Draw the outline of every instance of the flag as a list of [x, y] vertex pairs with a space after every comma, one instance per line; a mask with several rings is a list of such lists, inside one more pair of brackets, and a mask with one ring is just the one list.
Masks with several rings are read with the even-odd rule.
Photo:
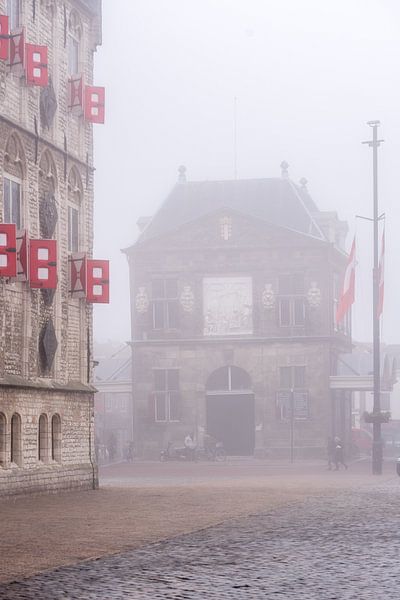
[[342, 291], [337, 310], [336, 317], [336, 322], [339, 323], [350, 309], [355, 299], [355, 276], [356, 254], [356, 249], [355, 238], [354, 238], [346, 267]]
[[381, 254], [380, 256], [378, 272], [379, 276], [379, 290], [378, 311], [378, 318], [382, 315], [383, 310], [384, 296], [384, 272], [385, 250], [385, 230], [383, 230], [382, 237]]

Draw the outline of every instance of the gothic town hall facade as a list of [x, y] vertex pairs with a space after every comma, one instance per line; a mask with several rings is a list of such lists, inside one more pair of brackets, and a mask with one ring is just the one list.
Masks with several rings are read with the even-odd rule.
[[93, 123], [104, 122], [104, 88], [95, 87], [93, 80], [94, 53], [101, 42], [101, 0], [50, 0], [34, 2], [27, 0], [0, 0], [0, 361], [0, 495], [77, 488], [91, 488], [97, 486], [97, 472], [94, 457], [92, 363], [92, 303], [108, 301], [108, 266], [106, 262], [93, 260]]
[[292, 449], [298, 457], [318, 456], [323, 452], [335, 418], [329, 381], [330, 375], [335, 375], [340, 354], [350, 347], [350, 323], [335, 324], [336, 307], [346, 259], [344, 249], [347, 227], [334, 212], [320, 212], [308, 192], [305, 179], [298, 185], [289, 179], [286, 163], [282, 163], [282, 178], [193, 182], [186, 181], [185, 169], [181, 166], [179, 181], [153, 217], [139, 220], [141, 231], [135, 244], [125, 251], [130, 267], [135, 444], [142, 455], [154, 458], [169, 441], [181, 445], [186, 434], [193, 432], [200, 446], [205, 432], [223, 442], [228, 454], [287, 457]]

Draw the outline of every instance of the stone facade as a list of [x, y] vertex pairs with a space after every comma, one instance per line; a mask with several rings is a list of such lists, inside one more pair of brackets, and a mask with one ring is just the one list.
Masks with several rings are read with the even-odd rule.
[[349, 325], [338, 327], [334, 320], [340, 280], [347, 260], [343, 248], [346, 226], [331, 212], [329, 222], [332, 238], [317, 224], [320, 219], [326, 226], [327, 214], [319, 212], [306, 191], [286, 179], [223, 182], [179, 183], [131, 248], [125, 250], [130, 265], [135, 443], [146, 456], [155, 456], [170, 441], [180, 444], [189, 431], [194, 433], [200, 446], [206, 432], [223, 439], [229, 453], [287, 456], [291, 445], [291, 402], [295, 407], [293, 447], [298, 456], [322, 455], [327, 438], [336, 425], [328, 376], [335, 374], [340, 353], [350, 349]]
[[[26, 85], [24, 77], [11, 73], [5, 61], [0, 62], [0, 222], [15, 222], [32, 239], [57, 239], [57, 290], [30, 289], [29, 283], [0, 278], [0, 494], [97, 486], [97, 477], [93, 447], [92, 331], [92, 308], [84, 299], [70, 298], [68, 258], [71, 250], [79, 250], [91, 257], [93, 242], [93, 142], [92, 125], [79, 116], [69, 113], [67, 105], [68, 76], [71, 71], [68, 54], [75, 42], [74, 59], [87, 84], [92, 84], [94, 53], [100, 40], [100, 2], [45, 0], [34, 2], [23, 0], [14, 4], [19, 10], [19, 25], [25, 28], [26, 42], [48, 46], [49, 88]], [[47, 360], [43, 348], [43, 339], [49, 322], [53, 326], [47, 330], [56, 353]], [[10, 210], [9, 181], [16, 183], [20, 215], [13, 214], [15, 201]], [[48, 424], [40, 439], [39, 416]], [[6, 14], [6, 0], [0, 0], [0, 14]], [[73, 210], [78, 217], [72, 229], [71, 222]], [[40, 455], [40, 442], [45, 448]], [[71, 242], [71, 230], [76, 238]]]

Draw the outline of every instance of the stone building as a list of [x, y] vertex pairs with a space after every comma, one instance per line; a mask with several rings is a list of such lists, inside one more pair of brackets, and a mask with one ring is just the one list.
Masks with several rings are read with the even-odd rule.
[[104, 118], [104, 90], [93, 86], [93, 66], [95, 49], [101, 42], [101, 0], [0, 0], [0, 233], [0, 495], [36, 491], [97, 487], [97, 470], [94, 458], [92, 363], [92, 302], [104, 301], [104, 282], [101, 278], [106, 265], [92, 260], [93, 230], [93, 122], [102, 122]]
[[188, 432], [194, 432], [200, 445], [205, 431], [222, 441], [229, 455], [288, 456], [292, 450], [298, 456], [318, 456], [325, 450], [327, 435], [338, 432], [343, 413], [348, 416], [347, 430], [351, 425], [351, 398], [336, 398], [330, 391], [330, 375], [336, 375], [339, 355], [351, 348], [350, 318], [338, 326], [334, 320], [346, 258], [344, 250], [347, 227], [334, 212], [320, 212], [308, 192], [306, 179], [296, 185], [289, 179], [286, 163], [282, 163], [282, 178], [248, 180], [187, 182], [184, 167], [180, 168], [179, 181], [152, 219], [139, 220], [141, 232], [133, 246], [125, 250], [130, 269], [135, 443], [145, 456], [155, 456], [170, 441], [181, 443]]

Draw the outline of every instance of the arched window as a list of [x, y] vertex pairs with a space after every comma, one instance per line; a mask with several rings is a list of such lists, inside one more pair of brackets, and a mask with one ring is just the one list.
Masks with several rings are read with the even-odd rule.
[[6, 424], [7, 426], [5, 414], [1, 413], [0, 413], [0, 466], [5, 466], [6, 462]]
[[4, 167], [3, 190], [3, 222], [16, 224], [19, 230], [23, 226], [23, 204], [22, 183], [24, 175], [25, 160], [25, 156], [22, 145], [18, 136], [14, 132], [8, 139], [4, 155]]
[[48, 420], [47, 415], [41, 414], [39, 418], [38, 435], [38, 459], [43, 462], [47, 462], [48, 458]]
[[81, 248], [80, 232], [81, 230], [81, 205], [83, 194], [83, 189], [82, 180], [78, 170], [74, 167], [72, 167], [69, 174], [68, 181], [68, 252], [78, 252]]
[[53, 461], [61, 462], [61, 417], [57, 414], [52, 415], [51, 426], [52, 427], [51, 434], [51, 440], [52, 444], [51, 449], [51, 456]]
[[68, 23], [68, 37], [67, 41], [68, 61], [68, 75], [76, 75], [80, 73], [80, 43], [82, 35], [82, 25], [79, 17], [76, 11], [71, 11]]
[[22, 461], [22, 443], [21, 434], [22, 436], [21, 427], [21, 419], [20, 414], [14, 413], [11, 420], [11, 462], [21, 467]]
[[252, 386], [250, 377], [247, 372], [240, 368], [235, 366], [226, 366], [218, 369], [209, 376], [206, 386], [207, 391], [214, 392], [216, 391], [221, 392], [250, 391]]

